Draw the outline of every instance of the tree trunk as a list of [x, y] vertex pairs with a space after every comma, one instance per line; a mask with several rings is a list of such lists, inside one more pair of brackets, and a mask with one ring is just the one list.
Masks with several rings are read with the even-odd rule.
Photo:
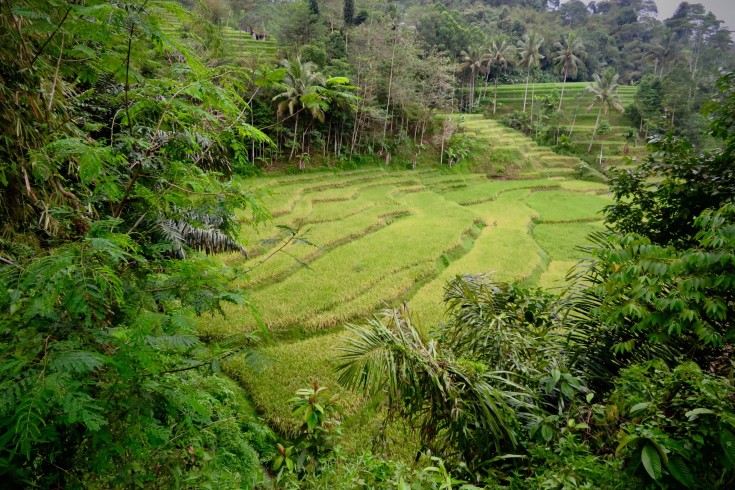
[[568, 71], [565, 67], [564, 74], [564, 79], [560, 96], [560, 100], [558, 108], [558, 111], [561, 111], [562, 109], [565, 85], [567, 80]]
[[532, 92], [531, 113], [531, 118], [530, 116], [531, 125], [533, 125], [533, 112], [534, 108], [535, 88], [535, 79], [536, 75], [534, 72], [534, 76], [532, 80]]
[[472, 67], [470, 70], [470, 108], [469, 112], [472, 113], [475, 109], [475, 65], [472, 65]]
[[529, 79], [530, 79], [530, 68], [527, 73], [527, 78], [526, 82], [524, 96], [523, 111], [525, 114], [526, 110], [527, 98]]
[[489, 84], [490, 70], [488, 66], [488, 70], [486, 75], [485, 78], [484, 88], [482, 93], [478, 102], [478, 106], [479, 105], [481, 104], [483, 99], [486, 98], [487, 94], [488, 84]]
[[497, 114], [496, 113], [497, 101], [497, 91], [498, 81], [498, 77], [496, 74], [495, 81], [494, 91], [493, 110], [493, 115]]
[[294, 134], [291, 153], [290, 154], [289, 160], [292, 160], [295, 154], [297, 139], [298, 128], [299, 114], [297, 110], [295, 121]]
[[394, 70], [395, 52], [398, 39], [397, 34], [394, 38], [394, 41], [392, 51], [391, 64], [390, 69], [388, 90], [386, 108], [386, 119], [384, 123], [383, 136], [384, 141], [387, 133], [388, 115], [391, 99], [392, 85]]
[[440, 152], [440, 165], [443, 165], [443, 153], [445, 140], [445, 136], [443, 128], [442, 129], [441, 147]]
[[591, 151], [594, 139], [594, 137], [598, 129], [600, 117], [602, 112], [602, 105], [598, 111], [598, 113], [597, 118], [594, 130], [593, 131], [590, 143], [588, 149], [588, 153]]

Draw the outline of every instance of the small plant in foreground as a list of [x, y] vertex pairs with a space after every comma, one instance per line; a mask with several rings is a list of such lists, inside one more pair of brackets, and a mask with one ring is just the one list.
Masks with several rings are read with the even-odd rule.
[[287, 447], [277, 444], [278, 455], [275, 459], [273, 469], [282, 472], [284, 468], [290, 471], [302, 472], [310, 466], [314, 468], [319, 464], [320, 460], [336, 449], [341, 432], [337, 415], [341, 412], [337, 403], [339, 396], [329, 394], [328, 388], [319, 386], [316, 380], [311, 388], [300, 389], [296, 391], [296, 396], [289, 400], [293, 407], [293, 415], [298, 416], [302, 423], [292, 446]]

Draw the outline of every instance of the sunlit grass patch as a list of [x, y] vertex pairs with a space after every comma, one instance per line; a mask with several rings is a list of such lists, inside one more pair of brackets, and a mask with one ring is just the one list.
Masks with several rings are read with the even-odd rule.
[[579, 223], [546, 224], [542, 223], [536, 224], [533, 228], [533, 235], [552, 260], [567, 261], [575, 261], [582, 258], [585, 255], [577, 248], [591, 244], [586, 238], [590, 233], [605, 230], [601, 222], [583, 222]]
[[335, 345], [338, 345], [344, 333], [336, 333], [309, 338], [305, 340], [269, 346], [259, 349], [255, 358], [250, 360], [241, 357], [227, 363], [225, 367], [225, 371], [247, 387], [256, 408], [266, 421], [284, 435], [291, 435], [301, 423], [292, 416], [288, 400], [293, 397], [296, 390], [312, 385], [315, 380], [340, 396], [342, 406], [347, 414], [354, 413], [358, 408], [362, 400], [359, 396], [341, 388], [337, 382], [335, 372], [337, 365]]
[[541, 275], [538, 281], [537, 285], [544, 288], [547, 288], [553, 291], [558, 292], [568, 285], [566, 278], [568, 272], [578, 263], [575, 261], [563, 261], [551, 260], [546, 270]]
[[594, 220], [601, 219], [600, 210], [612, 201], [605, 196], [585, 193], [552, 191], [540, 191], [532, 194], [525, 200], [526, 204], [537, 211], [540, 216], [539, 220], [543, 222], [575, 221], [580, 220]]
[[464, 205], [474, 203], [497, 199], [499, 195], [512, 189], [553, 186], [559, 186], [559, 183], [550, 183], [544, 179], [538, 179], [536, 180], [496, 180], [492, 181], [488, 180], [481, 181], [475, 184], [462, 189], [451, 190], [442, 194], [445, 199], [459, 203]]

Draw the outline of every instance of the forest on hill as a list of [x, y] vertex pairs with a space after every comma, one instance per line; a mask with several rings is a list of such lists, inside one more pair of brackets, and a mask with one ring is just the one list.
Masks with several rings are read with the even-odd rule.
[[682, 2], [670, 18], [660, 20], [653, 0], [456, 0], [444, 3], [420, 0], [0, 0], [0, 394], [0, 475], [7, 488], [397, 488], [404, 489], [731, 488], [735, 483], [735, 70], [735, 43], [724, 23], [699, 3]]

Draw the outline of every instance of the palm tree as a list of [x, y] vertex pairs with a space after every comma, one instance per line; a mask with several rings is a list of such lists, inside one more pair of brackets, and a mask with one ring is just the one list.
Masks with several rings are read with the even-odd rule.
[[526, 111], [527, 96], [529, 80], [532, 68], [539, 66], [540, 61], [546, 57], [540, 54], [540, 49], [544, 40], [543, 37], [534, 32], [527, 33], [529, 34], [524, 34], [523, 38], [518, 45], [520, 56], [520, 66], [527, 70], [527, 77], [524, 97], [523, 112]]
[[594, 73], [595, 84], [590, 84], [586, 89], [594, 94], [594, 100], [586, 110], [590, 110], [599, 103], [599, 108], [595, 126], [588, 150], [590, 152], [593, 144], [594, 136], [598, 130], [601, 115], [604, 109], [606, 116], [612, 108], [622, 113], [624, 109], [617, 93], [619, 86], [618, 82], [619, 76], [612, 67], [608, 67], [603, 70], [602, 75]]
[[663, 76], [666, 61], [672, 59], [676, 59], [676, 41], [673, 34], [669, 33], [662, 39], [658, 39], [647, 46], [646, 58], [654, 60], [654, 75], [660, 78]]
[[281, 117], [287, 108], [290, 116], [295, 115], [294, 134], [293, 143], [289, 159], [293, 159], [295, 153], [299, 121], [299, 113], [303, 110], [307, 110], [316, 119], [322, 121], [324, 117], [324, 112], [328, 107], [328, 102], [319, 94], [326, 83], [325, 76], [317, 71], [317, 65], [312, 62], [302, 63], [298, 56], [292, 60], [282, 60], [281, 64], [286, 70], [283, 86], [284, 91], [273, 98], [273, 102], [277, 102], [277, 114]]
[[487, 70], [488, 76], [493, 67], [496, 68], [494, 88], [493, 110], [493, 114], [496, 114], [497, 100], [497, 90], [499, 74], [498, 68], [507, 69], [508, 65], [513, 63], [516, 54], [515, 47], [508, 42], [507, 38], [496, 38], [492, 40], [490, 49], [488, 53]]
[[474, 46], [470, 46], [467, 50], [462, 50], [460, 54], [462, 62], [459, 68], [463, 71], [469, 71], [470, 75], [470, 93], [469, 104], [470, 108], [474, 108], [474, 96], [476, 77], [476, 72], [479, 71], [487, 56], [485, 51]]
[[[528, 409], [530, 398], [519, 373], [528, 373], [539, 365], [538, 345], [548, 343], [548, 338], [542, 337], [541, 330], [522, 321], [511, 324], [518, 314], [513, 308], [514, 289], [506, 285], [496, 285], [483, 276], [462, 276], [450, 281], [444, 289], [450, 320], [439, 335], [428, 335], [417, 329], [406, 307], [396, 310], [389, 310], [360, 326], [348, 326], [349, 333], [340, 349], [339, 382], [345, 386], [372, 395], [381, 394], [394, 415], [403, 415], [417, 424], [422, 441], [440, 454], [459, 452], [468, 465], [476, 464], [513, 447], [516, 443], [517, 411]], [[461, 359], [473, 359], [488, 368], [479, 372]]]
[[557, 72], [563, 73], [564, 77], [558, 110], [562, 109], [565, 85], [567, 81], [568, 75], [577, 76], [579, 67], [585, 65], [578, 56], [584, 53], [584, 47], [581, 41], [579, 40], [574, 32], [569, 32], [564, 42], [555, 42], [554, 62]]

